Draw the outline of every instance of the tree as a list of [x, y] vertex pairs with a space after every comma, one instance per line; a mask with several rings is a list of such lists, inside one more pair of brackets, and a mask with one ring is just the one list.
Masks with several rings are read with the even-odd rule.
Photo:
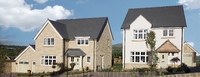
[[1, 43], [0, 46], [0, 77], [2, 72], [3, 72], [5, 64], [6, 56], [6, 55], [2, 53], [1, 48]]
[[147, 52], [148, 58], [148, 62], [147, 63], [150, 67], [151, 73], [151, 75], [154, 68], [155, 70], [157, 63], [158, 59], [156, 50], [155, 49], [156, 42], [155, 39], [155, 33], [153, 31], [149, 31], [151, 32], [147, 33], [146, 42], [147, 49], [148, 47], [149, 49]]

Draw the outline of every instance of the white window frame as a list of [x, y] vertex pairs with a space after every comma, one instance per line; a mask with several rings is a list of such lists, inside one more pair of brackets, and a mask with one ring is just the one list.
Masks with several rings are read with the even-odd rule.
[[76, 37], [76, 44], [79, 46], [88, 46], [89, 44], [89, 37]]
[[149, 29], [134, 29], [133, 32], [133, 39], [136, 40], [141, 40], [146, 39], [147, 34], [148, 30]]
[[46, 37], [48, 38], [44, 38], [43, 41], [43, 45], [46, 46], [54, 46], [55, 44], [55, 39], [52, 37]]
[[[87, 56], [86, 59], [86, 63], [89, 63], [90, 64], [92, 59], [92, 57], [91, 56]], [[89, 62], [88, 61], [88, 57], [90, 57], [89, 60]]]
[[170, 37], [174, 36], [174, 30], [172, 29], [164, 29], [163, 32], [163, 36], [168, 37]]
[[[46, 66], [51, 66], [55, 63], [57, 62], [57, 57], [55, 56], [50, 55], [52, 56], [48, 56], [44, 55], [46, 56], [42, 56], [40, 57], [41, 61], [40, 59], [40, 64]], [[47, 60], [47, 65], [45, 61]], [[47, 58], [46, 59], [46, 57], [47, 57]], [[51, 58], [50, 59], [50, 57], [51, 57]], [[54, 59], [54, 57], [55, 57], [55, 58]], [[50, 61], [51, 61], [51, 62], [50, 63]]]
[[[147, 61], [148, 57], [147, 59], [148, 56], [146, 51], [133, 51], [131, 52], [130, 53], [130, 62], [135, 63], [147, 63], [148, 59]], [[134, 59], [134, 60], [133, 61], [133, 59]]]

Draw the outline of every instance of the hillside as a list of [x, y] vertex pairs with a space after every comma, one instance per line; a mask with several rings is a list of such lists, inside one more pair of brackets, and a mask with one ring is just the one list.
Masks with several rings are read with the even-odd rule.
[[113, 50], [122, 50], [122, 43], [118, 43], [120, 44], [114, 44], [112, 47]]
[[25, 48], [27, 46], [23, 46], [11, 45], [2, 45], [1, 44], [0, 51], [2, 54], [6, 54], [8, 56], [18, 56], [16, 55], [20, 54], [20, 52], [22, 52]]

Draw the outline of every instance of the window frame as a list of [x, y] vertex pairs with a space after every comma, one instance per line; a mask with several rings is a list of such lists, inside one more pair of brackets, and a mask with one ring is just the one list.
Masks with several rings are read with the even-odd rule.
[[76, 37], [76, 44], [79, 46], [88, 46], [89, 44], [89, 37]]
[[46, 37], [44, 38], [43, 39], [43, 46], [54, 46], [55, 45], [55, 41], [54, 37]]
[[136, 40], [142, 40], [146, 39], [148, 31], [148, 29], [133, 29], [133, 39]]
[[147, 63], [148, 62], [148, 58], [146, 57], [148, 57], [147, 52], [143, 51], [133, 51], [131, 52], [130, 53], [130, 62], [133, 63]]
[[[91, 56], [88, 56], [86, 57], [86, 63], [89, 63], [90, 64], [91, 63]], [[89, 57], [89, 60], [88, 60]], [[88, 62], [88, 61], [90, 61]]]
[[[50, 66], [55, 65], [53, 64], [57, 62], [57, 57], [52, 55], [46, 56], [48, 55], [42, 55], [40, 58], [40, 65], [46, 66]], [[46, 60], [48, 63], [46, 65]], [[51, 56], [51, 60], [50, 58]], [[54, 57], [55, 57], [55, 58], [54, 59]]]
[[173, 37], [174, 35], [174, 29], [163, 29], [163, 37]]

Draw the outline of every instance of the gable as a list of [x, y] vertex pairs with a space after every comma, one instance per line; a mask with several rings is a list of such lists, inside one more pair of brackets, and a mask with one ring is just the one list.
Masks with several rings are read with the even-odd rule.
[[184, 53], [194, 53], [198, 54], [198, 52], [190, 45], [186, 42], [184, 44]]
[[[30, 45], [26, 47], [27, 48], [23, 50], [14, 60], [17, 60], [18, 59], [26, 53], [35, 52], [35, 48], [34, 50], [33, 45]], [[34, 54], [29, 54], [32, 55]]]
[[38, 37], [44, 30], [47, 26], [50, 26], [62, 40], [63, 38], [62, 37], [55, 28], [50, 21], [51, 20], [47, 20], [43, 26], [34, 38], [35, 41]]
[[159, 47], [158, 47], [156, 51], [160, 53], [164, 53], [173, 52], [180, 52], [180, 50], [173, 44], [168, 40], [166, 41]]
[[140, 15], [130, 24], [130, 29], [133, 29], [134, 26], [134, 29], [146, 29], [149, 28], [147, 29], [151, 28], [151, 23], [147, 20], [146, 19], [144, 16]]

